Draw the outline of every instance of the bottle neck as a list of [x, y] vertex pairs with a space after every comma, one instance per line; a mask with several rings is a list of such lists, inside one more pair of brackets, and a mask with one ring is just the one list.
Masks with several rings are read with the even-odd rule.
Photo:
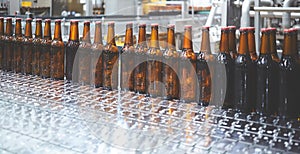
[[25, 37], [30, 38], [32, 38], [32, 28], [31, 21], [26, 21], [25, 30]]
[[42, 38], [42, 21], [38, 21], [37, 20], [36, 25], [35, 38]]
[[240, 35], [239, 46], [238, 53], [244, 55], [246, 55], [248, 52], [248, 46], [247, 35], [247, 31], [241, 31]]
[[45, 23], [44, 32], [44, 39], [50, 39], [51, 41], [51, 22], [50, 21], [46, 21]]
[[270, 37], [269, 32], [262, 32], [261, 40], [260, 53], [261, 54], [268, 54], [270, 53], [269, 46], [270, 46], [269, 43], [269, 35]]
[[95, 33], [94, 38], [95, 36], [94, 40], [94, 44], [95, 43], [103, 44], [102, 37], [102, 27], [101, 23], [97, 23], [95, 27]]
[[222, 30], [221, 33], [220, 47], [220, 51], [221, 53], [225, 53], [230, 54], [229, 51], [228, 43], [229, 45], [228, 38], [228, 30]]
[[61, 32], [61, 22], [55, 22], [54, 38], [54, 40], [57, 40], [62, 41]]
[[22, 36], [21, 24], [21, 20], [16, 20], [15, 32], [15, 36]]
[[256, 49], [255, 38], [254, 31], [248, 31], [248, 45], [249, 53], [254, 54], [256, 54]]
[[201, 47], [200, 51], [203, 52], [207, 53], [211, 53], [210, 43], [209, 34], [209, 30], [205, 29], [203, 29], [202, 32], [202, 36]]
[[228, 35], [229, 39], [229, 51], [237, 52], [236, 51], [236, 38], [235, 34], [236, 30], [235, 29], [231, 29], [230, 31], [229, 29], [229, 35], [228, 33], [229, 37]]
[[270, 38], [269, 36], [270, 40], [269, 42], [270, 44], [270, 52], [273, 54], [277, 54], [276, 41], [276, 32], [275, 31], [271, 31], [270, 34]]
[[282, 54], [288, 56], [293, 56], [293, 52], [292, 47], [293, 45], [292, 44], [293, 36], [291, 32], [287, 32], [289, 33], [285, 33], [284, 36], [283, 52]]
[[4, 35], [4, 18], [1, 18], [0, 21], [0, 35]]
[[114, 25], [112, 24], [108, 26], [107, 42], [107, 44], [112, 45], [116, 45], [115, 40], [115, 38]]
[[90, 34], [90, 23], [84, 23], [83, 36], [83, 40], [82, 41], [87, 43], [91, 43]]
[[79, 37], [78, 26], [78, 22], [71, 22], [71, 23], [70, 29], [69, 40], [74, 41], [79, 41]]
[[12, 36], [13, 34], [12, 23], [12, 19], [8, 19], [10, 20], [7, 20], [6, 25], [6, 35], [8, 36]]
[[191, 29], [186, 29], [184, 30], [183, 47], [182, 45], [183, 50], [189, 49], [193, 50], [192, 39], [192, 34]]
[[151, 29], [150, 46], [149, 44], [150, 49], [151, 48], [159, 48], [158, 35], [158, 26], [153, 26]]
[[132, 27], [129, 27], [126, 29], [125, 38], [124, 46], [133, 46], [133, 34]]
[[174, 28], [168, 28], [167, 33], [167, 45], [169, 49], [175, 49], [175, 39]]
[[145, 45], [146, 43], [146, 33], [145, 26], [140, 26], [139, 29], [138, 40], [138, 44], [141, 45]]

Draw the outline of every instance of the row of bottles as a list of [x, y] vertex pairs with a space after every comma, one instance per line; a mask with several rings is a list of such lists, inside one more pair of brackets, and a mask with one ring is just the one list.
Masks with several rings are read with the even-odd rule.
[[66, 80], [96, 87], [102, 87], [109, 90], [121, 88], [122, 90], [145, 94], [152, 97], [163, 97], [167, 99], [178, 99], [188, 102], [194, 101], [204, 106], [214, 105], [226, 108], [233, 108], [247, 113], [254, 111], [269, 115], [279, 115], [287, 117], [296, 117], [300, 115], [296, 110], [298, 97], [297, 90], [300, 86], [298, 79], [300, 65], [296, 47], [296, 36], [295, 29], [284, 30], [284, 47], [281, 59], [277, 56], [276, 45], [276, 28], [262, 29], [261, 44], [259, 57], [256, 53], [254, 37], [255, 29], [251, 27], [240, 28], [239, 46], [237, 51], [236, 42], [236, 26], [222, 27], [221, 32], [220, 51], [217, 55], [213, 55], [210, 48], [209, 27], [202, 27], [202, 35], [201, 48], [198, 54], [194, 53], [192, 38], [192, 26], [185, 25], [181, 52], [175, 49], [175, 26], [170, 24], [167, 28], [167, 48], [162, 50], [159, 43], [159, 24], [152, 24], [150, 41], [146, 42], [146, 24], [139, 24], [138, 43], [134, 46], [133, 37], [133, 23], [126, 24], [125, 41], [124, 45], [120, 51], [115, 42], [114, 22], [108, 22], [107, 44], [103, 46], [102, 35], [102, 22], [95, 22], [95, 29], [94, 42], [91, 43], [89, 21], [84, 22], [83, 37], [79, 42], [78, 21], [73, 19], [70, 23], [70, 31], [68, 43], [64, 44], [61, 37], [61, 20], [55, 20], [54, 38], [51, 37], [51, 20], [45, 19], [44, 34], [42, 32], [42, 20], [36, 19], [36, 25], [35, 38], [32, 38], [31, 18], [26, 19], [25, 32], [23, 37], [21, 29], [21, 19], [16, 19], [15, 35], [13, 35], [12, 18], [6, 18], [6, 30], [4, 34], [4, 18], [0, 18], [0, 66], [2, 70], [25, 74], [29, 74], [57, 80]]

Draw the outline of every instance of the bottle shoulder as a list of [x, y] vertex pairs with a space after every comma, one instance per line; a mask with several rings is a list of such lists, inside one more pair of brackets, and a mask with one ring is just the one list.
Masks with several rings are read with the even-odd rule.
[[167, 49], [163, 51], [163, 56], [167, 58], [178, 58], [179, 56], [179, 52], [178, 52], [174, 49]]
[[68, 47], [79, 47], [80, 43], [81, 42], [77, 41], [69, 40], [66, 45]]
[[162, 51], [158, 48], [149, 48], [147, 52], [148, 55], [158, 56], [162, 56], [163, 55]]
[[196, 55], [193, 51], [192, 49], [184, 49], [181, 54], [180, 57], [184, 59], [196, 60], [197, 59]]
[[64, 47], [64, 45], [63, 41], [57, 40], [53, 40], [51, 44], [51, 46], [60, 47]]

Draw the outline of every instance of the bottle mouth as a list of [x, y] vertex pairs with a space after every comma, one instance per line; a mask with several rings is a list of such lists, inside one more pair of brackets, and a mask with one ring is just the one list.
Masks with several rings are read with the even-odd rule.
[[229, 27], [221, 27], [221, 31], [225, 31], [229, 30]]
[[287, 33], [293, 32], [293, 29], [283, 29], [285, 30], [282, 32]]
[[[80, 21], [76, 20], [72, 20], [70, 21], [71, 25], [73, 23], [78, 23]], [[58, 19], [55, 21], [60, 20], [60, 21], [62, 20]]]
[[100, 21], [96, 21], [95, 24], [102, 24], [102, 22]]
[[202, 26], [202, 30], [209, 30], [210, 26]]
[[128, 22], [126, 25], [126, 28], [132, 28], [133, 27], [133, 23], [132, 22]]
[[[26, 21], [32, 21], [32, 18], [27, 18]], [[7, 19], [6, 18], [6, 20], [7, 20]]]
[[175, 28], [175, 25], [174, 24], [170, 24], [166, 27], [169, 28]]
[[242, 27], [238, 30], [241, 32], [245, 32], [249, 30], [249, 27]]
[[[6, 17], [6, 20], [12, 20], [12, 18], [10, 17]], [[30, 17], [30, 19], [31, 19], [31, 18]]]
[[16, 18], [16, 21], [21, 21], [23, 19], [21, 18]]
[[271, 31], [267, 28], [263, 28], [262, 27], [261, 32], [268, 32]]
[[185, 24], [184, 29], [192, 29], [192, 25], [186, 25]]
[[56, 23], [61, 23], [61, 20], [60, 19], [56, 19], [55, 22]]
[[272, 27], [267, 28], [271, 31], [277, 31], [277, 29], [273, 27]]
[[112, 26], [116, 23], [113, 21], [109, 22], [108, 21], [108, 25], [112, 25]]
[[152, 26], [150, 27], [158, 27], [158, 23], [154, 23], [150, 25]]
[[145, 23], [141, 23], [140, 22], [139, 27], [146, 27], [146, 24]]
[[40, 18], [35, 19], [36, 22], [42, 22], [42, 19]]
[[229, 30], [236, 30], [236, 26], [235, 26], [231, 25], [233, 26], [228, 26]]

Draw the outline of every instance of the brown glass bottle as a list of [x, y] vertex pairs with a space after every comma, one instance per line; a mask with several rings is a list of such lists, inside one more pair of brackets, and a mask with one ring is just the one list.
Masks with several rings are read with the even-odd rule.
[[32, 60], [33, 43], [32, 34], [32, 26], [31, 24], [32, 20], [31, 18], [27, 18], [26, 20], [25, 31], [25, 36], [23, 40], [22, 53], [22, 66], [23, 64], [21, 71], [22, 74], [31, 74], [32, 72], [32, 64], [31, 66]]
[[277, 53], [276, 38], [276, 28], [268, 28], [268, 29], [270, 32], [270, 48], [271, 56], [273, 60], [274, 61], [278, 63], [280, 62], [280, 58], [279, 58]]
[[36, 23], [35, 38], [33, 40], [33, 50], [32, 67], [32, 75], [40, 75], [40, 53], [42, 49], [41, 47], [42, 37], [42, 20], [40, 19], [36, 19]]
[[285, 29], [284, 32], [284, 36], [283, 51], [280, 63], [279, 64], [279, 114], [281, 117], [296, 118], [299, 114], [298, 102], [297, 97], [298, 93], [298, 84], [296, 84], [299, 79], [298, 72], [297, 62], [295, 58], [296, 51], [292, 43], [293, 43], [293, 31], [290, 29]]
[[91, 60], [91, 48], [90, 29], [90, 23], [89, 21], [85, 21], [84, 23], [83, 34], [83, 38], [78, 50], [78, 79], [79, 83], [86, 85], [90, 84], [90, 80]]
[[15, 29], [15, 35], [13, 40], [14, 44], [13, 55], [14, 56], [13, 60], [14, 66], [13, 71], [16, 73], [20, 73], [22, 69], [22, 54], [23, 38], [24, 40], [22, 33], [21, 20], [22, 20], [21, 18], [17, 18], [16, 20]]
[[[201, 48], [197, 57], [197, 70], [196, 70], [198, 78], [199, 84], [198, 90], [199, 96], [199, 101], [200, 105], [207, 106], [211, 100], [211, 90], [212, 82], [210, 70], [208, 64], [209, 63], [213, 63], [214, 59], [214, 58], [211, 52], [209, 34], [209, 27], [207, 26], [203, 26], [202, 29], [202, 35]], [[232, 49], [232, 55], [234, 55], [234, 51]]]
[[134, 71], [134, 80], [135, 78], [134, 85], [134, 90], [135, 92], [145, 94], [147, 89], [146, 81], [147, 75], [146, 76], [147, 64], [147, 60], [146, 55], [148, 47], [147, 48], [146, 35], [146, 24], [140, 24], [139, 26], [138, 43], [135, 50], [135, 62], [137, 65]]
[[236, 40], [236, 26], [228, 26], [229, 30], [229, 34], [228, 35], [229, 39], [228, 43], [229, 41], [229, 49], [232, 59], [235, 60], [237, 56]]
[[49, 19], [45, 19], [44, 33], [44, 37], [41, 43], [40, 60], [40, 76], [43, 78], [50, 78], [50, 68], [51, 60], [50, 56], [51, 50], [52, 37], [51, 34], [51, 20]]
[[13, 33], [12, 22], [12, 18], [8, 17], [7, 19], [6, 17], [6, 28], [4, 42], [5, 43], [4, 50], [4, 54], [3, 59], [5, 59], [5, 64], [3, 65], [4, 69], [4, 70], [8, 71], [12, 71], [13, 66], [12, 61], [13, 63]]
[[154, 97], [161, 96], [162, 94], [162, 56], [163, 54], [159, 47], [158, 30], [158, 24], [151, 24], [151, 35], [150, 39], [149, 48], [147, 52], [147, 87], [148, 87], [147, 91], [147, 95]]
[[250, 50], [248, 50], [250, 54], [250, 57], [253, 62], [255, 62], [258, 58], [256, 51], [255, 38], [255, 28], [253, 27], [249, 27], [245, 28], [248, 30], [248, 49]]
[[173, 99], [179, 99], [180, 84], [179, 81], [177, 74], [179, 74], [179, 60], [180, 55], [178, 51], [176, 51], [175, 40], [175, 35], [174, 28], [175, 30], [175, 25], [169, 25], [167, 28], [167, 47], [163, 54], [163, 63], [164, 61], [163, 68], [163, 80], [164, 86], [163, 90], [166, 91], [163, 93], [166, 99], [170, 100]]
[[192, 26], [188, 25], [187, 24], [184, 28], [183, 42], [182, 47], [182, 52], [180, 56], [180, 83], [181, 89], [180, 94], [181, 98], [179, 98], [185, 102], [197, 101], [196, 96], [197, 98], [197, 87], [198, 83], [196, 72], [196, 59], [197, 59], [196, 55], [193, 50], [192, 33]]
[[278, 80], [278, 64], [274, 61], [273, 60], [271, 55], [270, 44], [271, 31], [272, 30], [263, 28], [261, 31], [262, 34], [261, 39], [260, 53], [258, 58], [256, 67], [257, 69], [257, 100], [256, 111], [262, 114], [266, 115], [277, 114], [276, 110], [278, 109], [278, 88], [277, 84]]
[[247, 36], [248, 28], [240, 28], [240, 40], [237, 59], [235, 60], [234, 71], [234, 108], [243, 112], [248, 113], [255, 107], [254, 100], [255, 102], [255, 94], [257, 93], [253, 93], [253, 88], [252, 90], [250, 84], [256, 84], [256, 83], [252, 81], [255, 81], [255, 77], [250, 73], [253, 72], [255, 68], [255, 66], [251, 60], [248, 48], [248, 40]]
[[134, 55], [135, 57], [133, 42], [133, 27], [132, 29], [133, 24], [132, 23], [128, 23], [126, 26], [125, 39], [124, 45], [122, 49], [121, 50], [121, 73], [122, 71], [121, 80], [121, 88], [124, 90], [128, 90], [133, 91], [134, 89], [134, 81], [133, 74], [134, 76], [135, 59]]
[[69, 39], [66, 45], [66, 79], [69, 81], [73, 81], [77, 82], [78, 81], [76, 73], [73, 77], [73, 71], [76, 72], [76, 71], [72, 69], [75, 68], [75, 69], [78, 68], [74, 66], [75, 57], [76, 55], [80, 44], [79, 39], [78, 25], [78, 21], [77, 20], [73, 20], [69, 23], [71, 24], [70, 27]]
[[3, 64], [1, 63], [5, 63], [4, 60], [6, 59], [3, 59], [4, 51], [4, 41], [5, 37], [4, 32], [4, 18], [2, 17], [0, 17], [0, 69], [2, 69]]
[[103, 87], [108, 90], [117, 89], [118, 83], [118, 70], [119, 64], [118, 66], [119, 51], [116, 45], [115, 40], [115, 36], [114, 27], [115, 23], [113, 22], [108, 23], [107, 43], [104, 48], [103, 59]]
[[215, 74], [214, 81], [215, 81], [214, 85], [215, 85], [213, 94], [214, 100], [214, 104], [222, 105], [228, 107], [232, 106], [233, 101], [233, 80], [234, 82], [233, 68], [234, 60], [232, 59], [230, 54], [228, 44], [229, 46], [228, 40], [229, 28], [224, 26], [221, 30], [220, 51], [217, 56], [216, 60], [215, 71], [214, 69]]
[[50, 57], [50, 78], [56, 80], [63, 80], [64, 78], [64, 56], [65, 48], [64, 44], [62, 40], [61, 33], [61, 20], [56, 20], [55, 23], [54, 36], [53, 40], [51, 44]]
[[104, 48], [102, 38], [102, 26], [101, 22], [97, 21], [95, 24], [95, 29], [94, 42], [91, 48], [92, 49], [91, 58], [91, 77], [90, 75], [91, 81], [91, 85], [95, 86], [97, 88], [103, 85], [103, 50]]

